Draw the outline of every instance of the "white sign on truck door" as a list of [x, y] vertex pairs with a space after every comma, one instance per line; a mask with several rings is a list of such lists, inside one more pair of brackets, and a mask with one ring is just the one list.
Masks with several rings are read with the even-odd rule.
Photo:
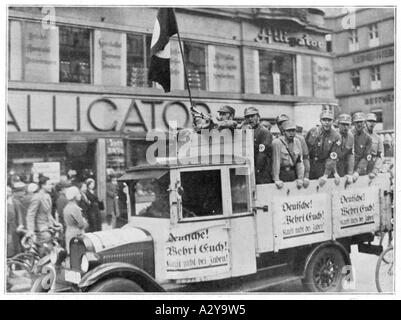
[[167, 277], [170, 279], [179, 279], [199, 277], [203, 277], [209, 274], [225, 273], [229, 271], [230, 265], [229, 242], [227, 229], [225, 223], [220, 225], [208, 226], [201, 229], [189, 230], [186, 228], [181, 231], [174, 229], [171, 230], [165, 246], [166, 268]]

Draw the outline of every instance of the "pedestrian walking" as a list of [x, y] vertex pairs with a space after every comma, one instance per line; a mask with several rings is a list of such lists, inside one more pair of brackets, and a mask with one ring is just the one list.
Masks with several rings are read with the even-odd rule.
[[96, 183], [94, 179], [90, 178], [86, 179], [86, 184], [88, 189], [86, 193], [87, 199], [88, 199], [90, 204], [89, 205], [87, 213], [88, 217], [88, 222], [91, 227], [89, 228], [93, 231], [98, 231], [102, 230], [102, 220], [100, 210], [104, 210], [104, 206], [102, 202], [101, 202], [96, 194]]
[[40, 190], [33, 196], [27, 212], [27, 230], [28, 228], [27, 236], [32, 237], [39, 247], [40, 251], [40, 255], [44, 255], [46, 252], [45, 244], [51, 245], [51, 234], [48, 228], [53, 227], [59, 228], [62, 226], [52, 217], [52, 202], [50, 194], [52, 192], [53, 186], [48, 177], [39, 174], [38, 183]]
[[68, 202], [63, 211], [64, 219], [66, 225], [65, 236], [65, 240], [67, 253], [69, 253], [71, 238], [84, 234], [84, 231], [88, 224], [82, 215], [82, 209], [78, 205], [78, 203], [81, 199], [81, 191], [75, 186], [71, 186], [66, 191], [66, 198]]

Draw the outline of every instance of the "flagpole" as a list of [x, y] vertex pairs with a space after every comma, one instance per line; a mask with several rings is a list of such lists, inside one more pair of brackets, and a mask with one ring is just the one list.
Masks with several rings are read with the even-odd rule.
[[[191, 107], [195, 107], [195, 104], [193, 103], [191, 91], [189, 84], [188, 76], [186, 66], [183, 52], [180, 35], [178, 26], [178, 22], [177, 25], [177, 33], [179, 45], [181, 55], [183, 63], [184, 73], [184, 75], [187, 87], [188, 90]], [[175, 8], [172, 8], [174, 13], [175, 18], [176, 17], [175, 12]]]

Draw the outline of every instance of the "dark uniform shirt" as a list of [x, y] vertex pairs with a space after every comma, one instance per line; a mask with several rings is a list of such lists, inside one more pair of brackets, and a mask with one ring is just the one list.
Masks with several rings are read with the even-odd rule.
[[367, 175], [367, 169], [368, 161], [370, 161], [372, 157], [371, 153], [372, 143], [372, 139], [367, 132], [363, 129], [359, 134], [355, 129], [351, 131], [354, 136], [354, 150], [355, 158], [354, 171], [357, 171], [361, 175]]
[[370, 134], [371, 133], [367, 132], [370, 136], [372, 138], [372, 142], [371, 153], [372, 157], [370, 161], [368, 161], [367, 173], [368, 172], [369, 173], [373, 171], [380, 171], [381, 167], [382, 167], [384, 151], [384, 146], [383, 142], [377, 133], [374, 132]]
[[337, 167], [338, 174], [342, 177], [347, 174], [352, 175], [354, 167], [354, 138], [352, 133], [349, 131], [344, 135], [341, 134], [341, 144], [339, 149]]
[[306, 142], [309, 150], [310, 168], [310, 179], [317, 179], [325, 174], [330, 175], [336, 168], [336, 164], [338, 156], [339, 148], [341, 144], [339, 132], [338, 134], [332, 127], [328, 132], [324, 131], [322, 127], [318, 126], [311, 129], [308, 133], [306, 137]]
[[271, 133], [263, 126], [259, 123], [256, 127], [253, 128], [254, 132], [254, 156], [255, 174], [256, 184], [262, 184], [269, 183], [273, 182], [271, 173], [272, 165], [272, 142], [273, 138]]

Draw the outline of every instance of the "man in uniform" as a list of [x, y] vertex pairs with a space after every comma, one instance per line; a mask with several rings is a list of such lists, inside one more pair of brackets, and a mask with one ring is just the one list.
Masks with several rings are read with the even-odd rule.
[[[295, 139], [299, 140], [302, 150], [302, 156], [304, 167], [304, 178], [303, 185], [306, 189], [309, 185], [310, 164], [308, 147], [307, 145], [304, 137], [302, 134], [296, 133], [295, 138]], [[284, 135], [284, 132], [282, 124], [286, 121], [290, 119], [289, 118], [286, 114], [282, 114], [276, 118], [276, 123], [280, 131], [281, 135]]]
[[320, 179], [320, 185], [324, 184], [329, 176], [334, 175], [336, 179], [336, 183], [339, 183], [339, 178], [336, 170], [336, 166], [338, 158], [338, 150], [341, 144], [339, 133], [335, 131], [332, 125], [334, 116], [332, 112], [328, 110], [325, 110], [321, 113], [320, 118], [321, 126], [312, 128], [307, 134], [306, 141], [309, 150], [310, 166], [310, 179]]
[[378, 134], [373, 131], [376, 124], [377, 118], [374, 113], [368, 113], [366, 117], [366, 126], [367, 132], [370, 136], [372, 140], [371, 155], [371, 159], [368, 163], [367, 170], [367, 174], [368, 172], [370, 178], [373, 178], [379, 173], [382, 166], [383, 160], [382, 158], [384, 153], [384, 145]]
[[218, 116], [216, 125], [219, 130], [226, 129], [233, 129], [237, 128], [237, 123], [234, 119], [235, 115], [235, 109], [230, 106], [226, 105], [223, 105], [218, 111], [219, 116]]
[[348, 184], [352, 182], [353, 178], [352, 178], [354, 167], [354, 138], [350, 130], [350, 128], [352, 121], [351, 116], [347, 114], [340, 114], [337, 120], [338, 122], [338, 127], [341, 138], [341, 144], [339, 148], [337, 167], [337, 171], [340, 177], [346, 176], [346, 183]]
[[296, 126], [292, 121], [289, 120], [282, 122], [281, 127], [283, 131], [283, 135], [273, 140], [272, 146], [273, 154], [273, 179], [278, 189], [283, 188], [283, 182], [288, 182], [296, 180], [297, 187], [302, 189], [304, 174], [304, 165], [302, 161], [302, 149], [300, 141], [295, 138], [296, 132]]
[[365, 116], [362, 112], [358, 112], [354, 114], [353, 119], [354, 128], [352, 131], [354, 138], [354, 147], [355, 161], [354, 166], [355, 178], [359, 175], [367, 175], [367, 169], [368, 163], [372, 158], [371, 151], [372, 143], [372, 139], [365, 129]]
[[245, 109], [244, 114], [245, 121], [243, 128], [248, 127], [254, 130], [254, 156], [255, 176], [256, 184], [264, 184], [272, 182], [271, 170], [272, 144], [272, 134], [264, 127], [260, 123], [260, 116], [258, 110], [254, 107], [249, 107]]

